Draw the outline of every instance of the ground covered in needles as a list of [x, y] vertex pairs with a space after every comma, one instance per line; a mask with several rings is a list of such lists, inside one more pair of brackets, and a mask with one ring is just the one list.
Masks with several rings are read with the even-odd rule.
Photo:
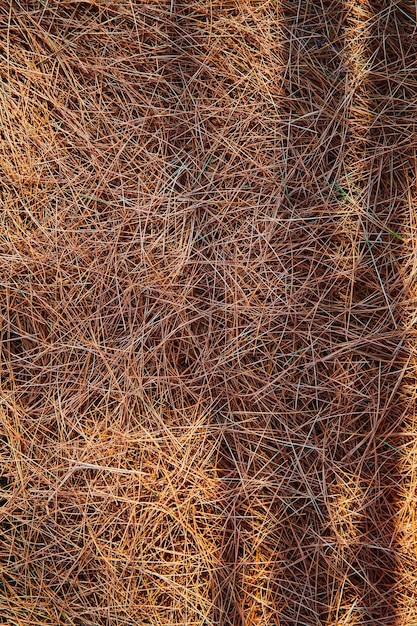
[[416, 287], [417, 13], [412, 0], [160, 0], [140, 1], [6, 0], [0, 6], [0, 622], [12, 626], [291, 626], [416, 625], [417, 621], [416, 485]]

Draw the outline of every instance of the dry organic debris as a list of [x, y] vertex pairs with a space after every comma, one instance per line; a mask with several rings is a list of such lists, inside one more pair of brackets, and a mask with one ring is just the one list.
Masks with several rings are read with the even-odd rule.
[[14, 1], [0, 4], [0, 144], [1, 190], [0, 229], [1, 397], [0, 622], [15, 626], [299, 625], [416, 624], [416, 440], [415, 393], [417, 37], [414, 1], [292, 0]]

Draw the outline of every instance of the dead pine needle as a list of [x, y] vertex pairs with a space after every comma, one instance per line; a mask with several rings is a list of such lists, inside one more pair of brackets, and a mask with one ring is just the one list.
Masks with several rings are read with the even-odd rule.
[[410, 2], [307, 2], [283, 0], [169, 0], [165, 2], [24, 0], [0, 3], [0, 622], [12, 626], [293, 626], [416, 625], [416, 380], [416, 139], [417, 101], [415, 6]]

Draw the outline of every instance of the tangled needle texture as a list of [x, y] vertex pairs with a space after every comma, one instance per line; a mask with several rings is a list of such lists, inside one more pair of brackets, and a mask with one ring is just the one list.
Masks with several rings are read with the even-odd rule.
[[416, 490], [416, 281], [417, 19], [415, 2], [396, 0], [162, 0], [138, 1], [6, 0], [0, 3], [0, 311], [1, 373], [0, 404], [0, 622], [12, 626], [333, 626], [374, 625], [411, 626], [417, 623]]

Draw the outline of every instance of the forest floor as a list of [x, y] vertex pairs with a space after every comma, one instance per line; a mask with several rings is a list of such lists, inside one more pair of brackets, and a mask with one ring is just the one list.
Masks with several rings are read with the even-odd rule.
[[12, 0], [0, 3], [0, 429], [0, 622], [12, 626], [299, 626], [417, 625], [417, 418], [416, 414], [417, 190], [417, 18], [415, 2], [396, 0], [160, 0], [140, 1]]

